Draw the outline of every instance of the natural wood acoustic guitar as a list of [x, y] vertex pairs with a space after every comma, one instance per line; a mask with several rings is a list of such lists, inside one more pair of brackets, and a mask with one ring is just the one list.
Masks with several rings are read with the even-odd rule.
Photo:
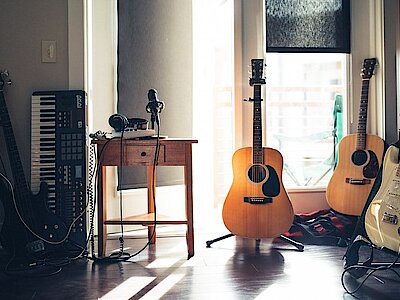
[[379, 189], [367, 209], [365, 216], [365, 228], [368, 236], [373, 244], [380, 248], [385, 248], [400, 253], [400, 226], [399, 222], [400, 216], [400, 175], [399, 152], [399, 148], [395, 146], [390, 146], [385, 155], [382, 172], [382, 181]]
[[249, 99], [253, 104], [253, 147], [241, 148], [235, 152], [232, 159], [233, 171], [233, 182], [224, 203], [222, 214], [225, 225], [234, 235], [243, 237], [259, 239], [277, 237], [289, 229], [292, 224], [294, 215], [292, 205], [282, 182], [283, 159], [281, 154], [278, 150], [262, 147], [262, 140], [261, 85], [266, 83], [263, 77], [264, 59], [252, 59], [252, 76], [249, 81], [254, 90], [254, 99]]
[[357, 133], [345, 136], [339, 143], [338, 152], [338, 164], [327, 186], [326, 195], [327, 201], [331, 208], [340, 213], [356, 216], [360, 216], [364, 207], [377, 175], [383, 158], [385, 146], [383, 139], [376, 135], [366, 134], [367, 123], [368, 105], [369, 83], [374, 71], [376, 64], [376, 58], [364, 59], [363, 67], [361, 72], [362, 82], [361, 96], [359, 110]]

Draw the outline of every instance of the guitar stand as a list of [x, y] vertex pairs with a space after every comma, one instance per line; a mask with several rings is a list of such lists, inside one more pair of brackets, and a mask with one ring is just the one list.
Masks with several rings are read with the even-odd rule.
[[[296, 247], [299, 252], [303, 252], [304, 250], [304, 244], [295, 241], [283, 235], [281, 235], [277, 238], [286, 242], [295, 247]], [[213, 243], [223, 240], [227, 238], [232, 237], [235, 235], [231, 233], [230, 233], [217, 238], [212, 240], [206, 241], [206, 247], [209, 248], [210, 248]], [[260, 240], [261, 239], [256, 239], [256, 246], [257, 250], [259, 248]]]
[[[396, 260], [393, 264], [393, 262], [374, 262], [373, 251], [377, 250], [396, 255], [392, 252], [394, 251], [378, 248], [362, 235], [358, 235], [353, 242], [348, 248], [344, 256], [344, 272], [349, 272], [350, 275], [355, 278], [360, 278], [365, 275], [368, 269], [364, 267], [368, 266], [373, 267], [382, 267], [387, 266], [400, 267], [400, 263]], [[370, 256], [363, 262], [360, 261], [359, 252], [361, 246], [365, 246], [370, 248], [371, 252]]]

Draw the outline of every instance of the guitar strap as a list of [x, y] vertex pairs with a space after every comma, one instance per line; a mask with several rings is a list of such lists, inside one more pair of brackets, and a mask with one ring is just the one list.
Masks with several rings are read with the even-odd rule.
[[332, 210], [322, 210], [306, 214], [296, 214], [292, 226], [288, 232], [284, 234], [286, 236], [304, 243], [318, 245], [330, 245], [344, 247], [348, 246], [348, 243], [356, 225], [356, 217], [343, 215]]

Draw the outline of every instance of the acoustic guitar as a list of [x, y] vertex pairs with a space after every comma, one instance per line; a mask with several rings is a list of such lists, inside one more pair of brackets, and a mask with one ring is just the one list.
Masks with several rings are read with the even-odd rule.
[[338, 164], [327, 186], [326, 195], [327, 201], [331, 208], [340, 213], [356, 216], [360, 216], [373, 185], [381, 164], [384, 153], [385, 143], [379, 136], [366, 133], [367, 123], [368, 105], [369, 83], [374, 71], [376, 64], [376, 58], [364, 59], [363, 67], [361, 72], [362, 82], [361, 96], [359, 110], [357, 133], [348, 135], [341, 140], [338, 147]]
[[400, 226], [399, 222], [400, 218], [400, 173], [399, 148], [394, 146], [390, 146], [385, 154], [382, 171], [382, 181], [379, 190], [369, 205], [365, 215], [365, 228], [368, 236], [373, 244], [380, 248], [386, 248], [396, 252], [396, 253], [400, 253]]
[[254, 87], [254, 99], [249, 99], [253, 104], [253, 147], [247, 147], [239, 149], [235, 152], [232, 159], [233, 173], [233, 181], [224, 203], [222, 213], [224, 223], [230, 232], [237, 236], [256, 239], [277, 237], [289, 229], [292, 224], [294, 215], [292, 205], [282, 182], [283, 159], [281, 153], [275, 149], [263, 147], [262, 136], [261, 85], [266, 83], [263, 77], [264, 59], [252, 59], [252, 76], [249, 81], [250, 85]]
[[48, 210], [46, 202], [48, 194], [47, 185], [44, 181], [40, 185], [40, 190], [37, 195], [33, 195], [30, 190], [26, 181], [13, 130], [4, 95], [4, 88], [5, 84], [11, 84], [7, 71], [0, 72], [0, 125], [3, 129], [7, 151], [13, 178], [13, 186], [10, 181], [3, 173], [0, 179], [0, 201], [4, 207], [4, 223], [0, 233], [1, 244], [8, 253], [16, 258], [23, 260], [29, 260], [41, 257], [54, 245], [60, 244], [64, 240], [67, 235], [67, 230], [65, 225], [61, 219]]

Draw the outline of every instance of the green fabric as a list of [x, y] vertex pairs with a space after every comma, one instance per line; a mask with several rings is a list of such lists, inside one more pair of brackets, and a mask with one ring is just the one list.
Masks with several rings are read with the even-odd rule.
[[335, 101], [333, 113], [334, 117], [334, 122], [335, 142], [335, 166], [337, 163], [338, 157], [337, 152], [337, 148], [339, 143], [343, 136], [343, 96], [339, 94], [338, 93], [335, 97]]

